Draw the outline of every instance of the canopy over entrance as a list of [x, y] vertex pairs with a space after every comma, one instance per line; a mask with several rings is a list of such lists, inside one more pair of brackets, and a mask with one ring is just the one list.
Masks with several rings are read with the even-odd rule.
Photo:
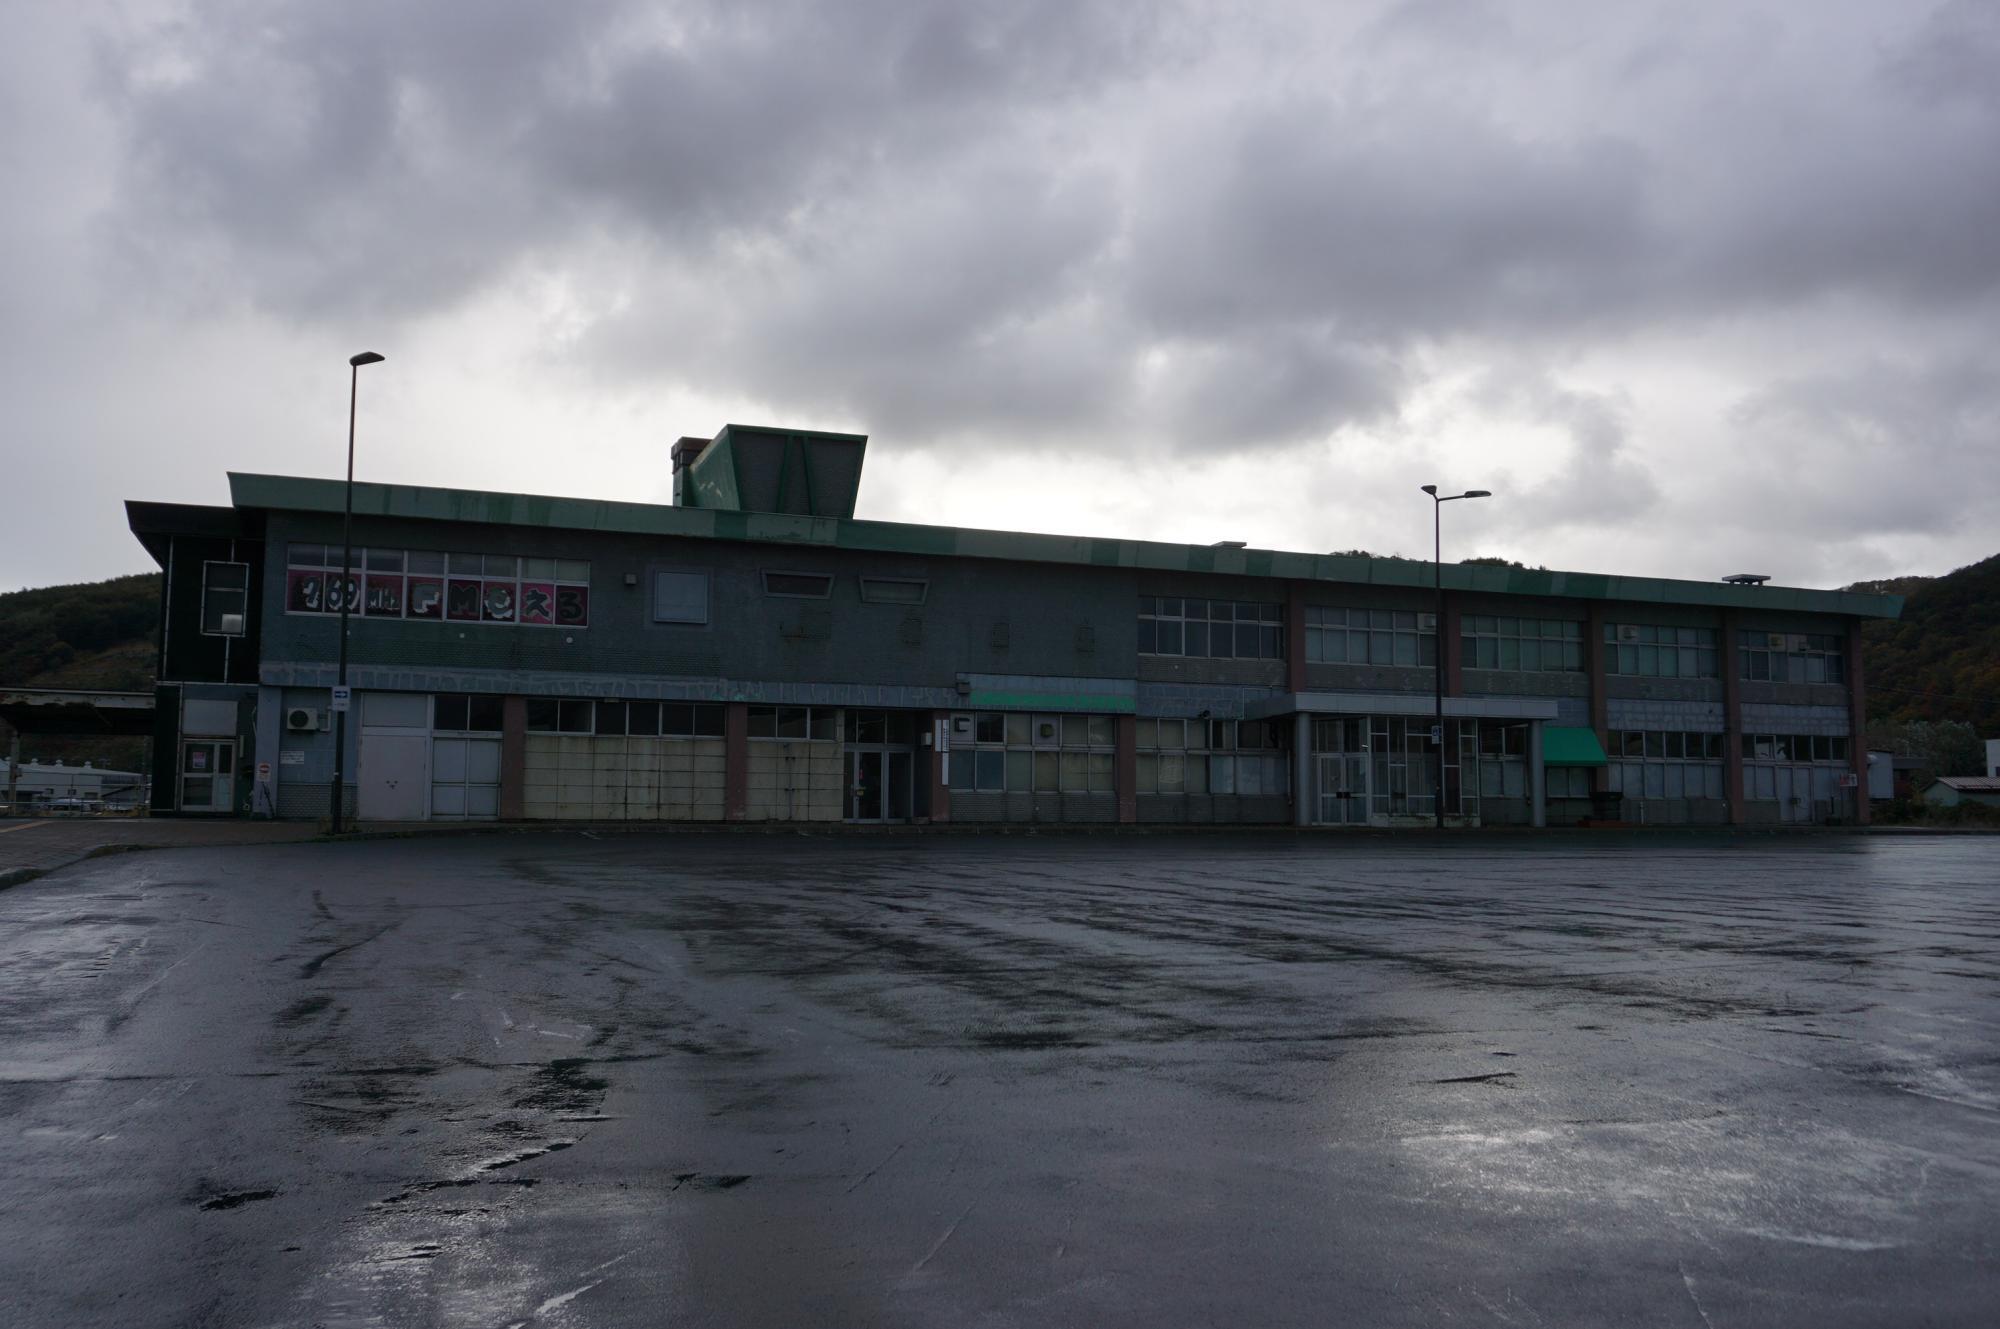
[[152, 735], [156, 700], [152, 692], [20, 688], [0, 689], [0, 718], [21, 734], [94, 737], [117, 736], [144, 737]]

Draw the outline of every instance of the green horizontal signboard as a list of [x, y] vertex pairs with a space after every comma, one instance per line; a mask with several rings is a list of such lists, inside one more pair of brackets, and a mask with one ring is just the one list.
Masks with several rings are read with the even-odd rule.
[[974, 689], [969, 695], [968, 707], [972, 709], [1132, 714], [1136, 709], [1135, 698], [1103, 694], [1018, 692]]

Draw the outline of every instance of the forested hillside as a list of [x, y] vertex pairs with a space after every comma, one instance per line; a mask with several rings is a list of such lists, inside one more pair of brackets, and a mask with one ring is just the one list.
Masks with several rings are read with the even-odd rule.
[[[144, 690], [152, 687], [156, 662], [156, 628], [159, 609], [160, 575], [152, 572], [99, 582], [42, 588], [0, 594], [0, 685]], [[56, 739], [33, 737], [23, 740], [22, 757], [50, 761], [90, 761], [123, 769], [137, 769], [143, 754], [142, 739]], [[0, 757], [12, 735], [0, 721]]]
[[1886, 722], [1958, 722], [1972, 725], [1982, 737], [2000, 737], [2000, 554], [1936, 579], [1911, 578], [1860, 584], [1851, 589], [1866, 590], [1882, 587], [1907, 596], [1899, 622], [1869, 622], [1864, 628], [1865, 687], [1871, 719]]

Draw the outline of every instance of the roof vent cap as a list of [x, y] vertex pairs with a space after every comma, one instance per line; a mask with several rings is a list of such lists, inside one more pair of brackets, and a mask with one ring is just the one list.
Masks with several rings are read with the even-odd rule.
[[1760, 586], [1771, 579], [1768, 574], [1738, 573], [1726, 576], [1722, 579], [1725, 583], [1741, 586]]

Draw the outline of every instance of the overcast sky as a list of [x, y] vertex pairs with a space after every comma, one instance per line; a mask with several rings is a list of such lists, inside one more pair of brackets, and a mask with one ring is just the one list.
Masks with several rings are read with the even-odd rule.
[[882, 519], [1429, 556], [1427, 482], [1497, 493], [1448, 510], [1446, 557], [1493, 553], [1553, 567], [1697, 578], [1751, 570], [1807, 586], [1956, 567], [2000, 550], [2000, 3], [1780, 0], [1715, 3], [1176, 3], [1067, 0], [623, 3], [619, 0], [284, 0], [175, 4], [15, 0], [0, 49], [0, 403], [6, 430], [0, 589], [95, 578], [152, 566], [124, 526], [124, 498], [226, 503], [226, 469], [337, 476], [345, 443], [349, 353], [388, 355], [362, 376], [359, 475], [375, 480], [668, 502], [670, 443], [735, 420], [869, 433], [859, 515]]

